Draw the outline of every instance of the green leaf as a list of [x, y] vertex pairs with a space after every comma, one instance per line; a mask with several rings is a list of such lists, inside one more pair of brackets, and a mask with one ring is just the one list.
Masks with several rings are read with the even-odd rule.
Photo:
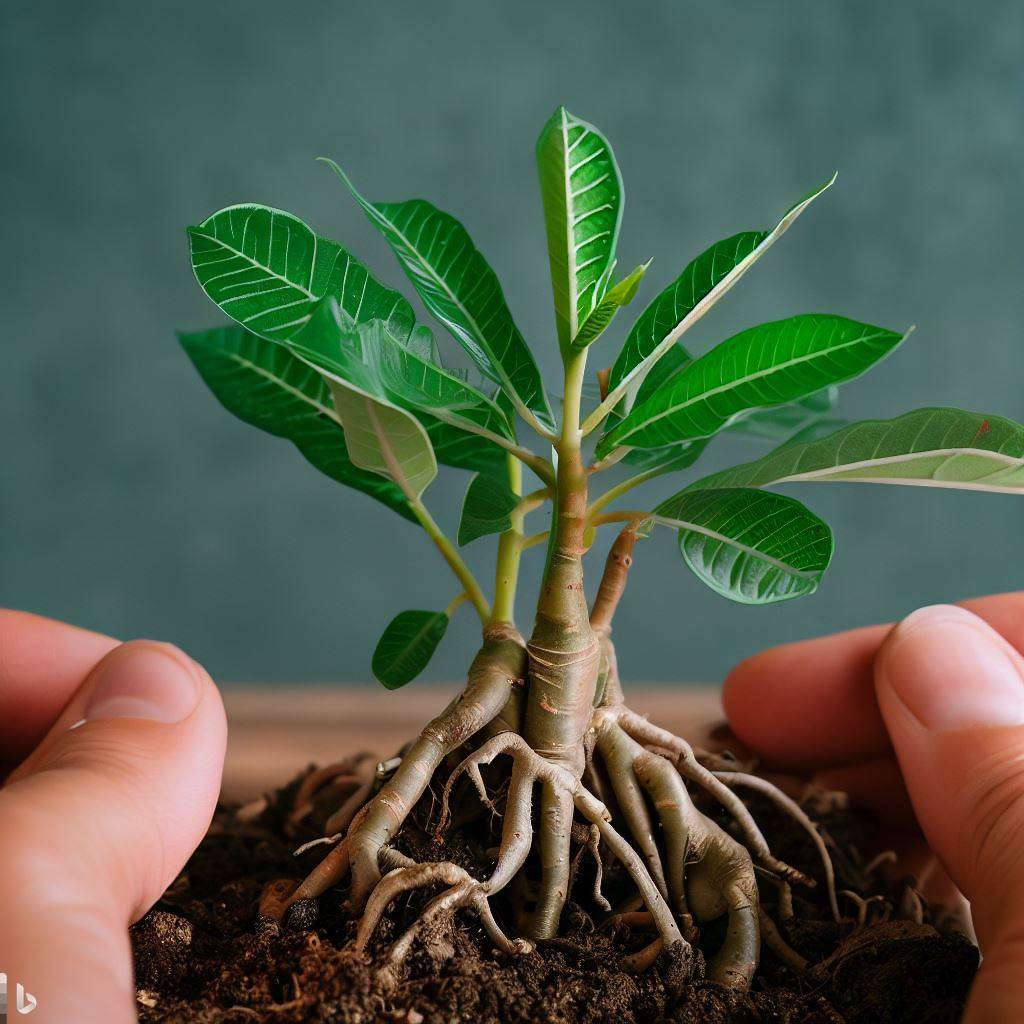
[[376, 678], [388, 689], [398, 689], [411, 681], [425, 669], [447, 629], [449, 618], [446, 613], [421, 610], [408, 610], [400, 613], [389, 623], [377, 644], [372, 660], [372, 669]]
[[834, 177], [791, 207], [772, 231], [750, 231], [739, 233], [714, 244], [689, 263], [676, 280], [661, 292], [640, 316], [628, 336], [610, 374], [610, 390], [627, 389], [626, 394], [635, 393], [646, 375], [664, 353], [658, 349], [669, 338], [675, 341], [736, 283], [788, 228], [805, 209], [835, 181]]
[[347, 453], [343, 428], [334, 408], [327, 384], [317, 372], [279, 345], [260, 338], [236, 325], [180, 336], [180, 343], [219, 402], [238, 418], [269, 433], [290, 440], [315, 467], [333, 479], [377, 499], [411, 521], [416, 520], [403, 494], [396, 485], [353, 464]]
[[833, 544], [830, 527], [793, 498], [768, 492], [739, 488], [679, 492], [656, 508], [652, 515], [657, 522], [679, 528], [679, 544], [686, 564], [707, 586], [728, 599], [745, 604], [768, 604], [814, 593], [831, 559]]
[[635, 296], [641, 281], [650, 264], [649, 261], [634, 269], [630, 274], [607, 291], [604, 297], [582, 325], [572, 343], [573, 349], [584, 349], [594, 342], [610, 324], [619, 309], [629, 304]]
[[559, 107], [543, 128], [536, 147], [536, 154], [544, 213], [558, 337], [562, 349], [567, 349], [603, 298], [613, 264], [623, 205], [623, 183], [610, 146], [597, 129]]
[[290, 214], [263, 206], [245, 204], [225, 208], [188, 230], [193, 270], [203, 290], [228, 316], [255, 333], [275, 341], [290, 338], [304, 327], [318, 302], [325, 296], [335, 296], [341, 307], [357, 322], [379, 319], [387, 322], [393, 335], [403, 343], [411, 334], [415, 321], [411, 306], [400, 294], [379, 284], [340, 244], [315, 235], [305, 223]]
[[597, 452], [601, 458], [616, 447], [655, 448], [684, 440], [711, 436], [745, 411], [791, 402], [859, 375], [897, 346], [903, 338], [898, 333], [832, 315], [808, 314], [753, 327], [723, 342], [702, 357], [690, 363], [655, 394], [636, 407], [599, 442]]
[[463, 546], [478, 538], [486, 535], [505, 532], [511, 528], [511, 514], [520, 501], [519, 497], [509, 486], [504, 478], [487, 474], [478, 474], [471, 479], [463, 504], [457, 537], [459, 545]]
[[[512, 436], [507, 417], [497, 404], [465, 381], [422, 357], [413, 346], [404, 346], [395, 340], [381, 320], [356, 325], [330, 297], [317, 309], [306, 328], [287, 342], [290, 349], [324, 372], [345, 380], [358, 380], [361, 387], [388, 402], [415, 414], [428, 432], [438, 460], [457, 467], [489, 471], [498, 470], [505, 465], [505, 454], [500, 444]], [[428, 345], [419, 345], [420, 350], [429, 351]]]
[[[633, 404], [638, 404], [650, 397], [676, 375], [694, 359], [681, 343], [676, 343], [655, 363], [639, 385]], [[619, 418], [624, 416], [628, 399], [624, 398], [619, 407], [621, 411]]]
[[[328, 299], [317, 310], [305, 329], [288, 342], [288, 349], [315, 368], [327, 379], [336, 411], [343, 425], [349, 457], [356, 465], [393, 481], [411, 502], [416, 502], [437, 474], [437, 460], [427, 432], [415, 416], [395, 404], [384, 392], [374, 365], [363, 361], [359, 327], [342, 312], [335, 299]], [[378, 320], [362, 328], [384, 329]], [[323, 351], [329, 344], [335, 347], [329, 356]]]
[[[824, 422], [827, 415], [834, 408], [838, 395], [838, 387], [832, 386], [789, 404], [771, 408], [755, 410], [741, 417], [727, 427], [728, 431], [762, 439], [778, 441], [791, 438], [797, 433]], [[833, 420], [831, 429], [843, 424]]]
[[418, 499], [437, 474], [436, 459], [426, 431], [414, 417], [393, 405], [376, 398], [347, 382], [331, 379], [330, 387], [336, 410], [342, 421], [349, 456], [356, 465], [392, 480], [411, 501]]
[[484, 375], [501, 385], [546, 427], [552, 427], [552, 417], [538, 367], [509, 310], [498, 279], [459, 221], [422, 199], [395, 203], [371, 203], [359, 194], [336, 162], [327, 161], [390, 245], [427, 308], [447, 326]]
[[693, 484], [689, 490], [738, 486], [754, 487], [793, 482], [866, 482], [952, 488], [1024, 494], [1024, 426], [1008, 419], [950, 408], [925, 408], [888, 420], [866, 421], [849, 425], [823, 438], [805, 442], [791, 441], [758, 460], [717, 473]]

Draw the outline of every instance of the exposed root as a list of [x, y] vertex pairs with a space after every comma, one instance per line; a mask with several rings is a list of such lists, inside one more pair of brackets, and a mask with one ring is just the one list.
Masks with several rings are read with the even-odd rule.
[[640, 950], [623, 958], [623, 964], [630, 972], [639, 974], [649, 969], [655, 963], [665, 946], [664, 940], [659, 937]]
[[797, 973], [803, 973], [807, 968], [807, 960], [785, 941], [771, 917], [761, 908], [759, 912], [762, 938], [770, 950], [784, 963]]
[[[522, 681], [526, 673], [526, 654], [522, 638], [512, 626], [500, 625], [489, 629], [472, 665], [462, 694], [428, 725], [406, 752], [393, 774], [369, 803], [365, 802], [376, 780], [375, 771], [327, 823], [326, 830], [329, 835], [347, 830], [346, 847], [352, 878], [348, 901], [359, 910], [381, 878], [380, 857], [426, 789], [445, 756], [463, 744], [507, 709], [514, 684]], [[301, 889], [317, 897], [336, 881], [339, 857], [330, 870], [321, 865], [302, 883]]]
[[504, 754], [513, 758], [513, 772], [497, 865], [485, 889], [490, 896], [515, 875], [525, 862], [532, 840], [532, 827], [525, 827], [530, 818], [529, 802], [534, 784], [540, 784], [555, 795], [567, 795], [584, 818], [598, 829], [599, 834], [614, 855], [621, 861], [636, 885], [662, 936], [669, 942], [680, 941], [682, 937], [667, 905], [636, 852], [610, 824], [610, 816], [604, 804], [591, 794], [570, 771], [541, 757], [516, 733], [507, 733], [492, 738], [461, 762], [447, 782], [443, 799], [443, 816], [447, 815], [450, 793], [457, 779], [475, 765], [479, 767], [489, 764], [497, 757]]
[[743, 802], [712, 772], [698, 762], [690, 745], [679, 737], [649, 722], [646, 718], [623, 706], [602, 709], [599, 714], [613, 717], [627, 734], [639, 743], [654, 746], [669, 752], [677, 770], [682, 776], [698, 785], [721, 803], [734, 819], [742, 834], [747, 845], [760, 864], [787, 880], [813, 887], [814, 881], [795, 868], [788, 865], [773, 856], [763, 835]]
[[588, 828], [579, 823], [573, 823], [572, 839], [580, 844], [580, 849], [573, 863], [570, 878], [570, 891], [574, 886], [579, 866], [585, 854], [589, 853], [593, 860], [595, 873], [591, 895], [595, 903], [603, 910], [607, 912], [611, 912], [611, 905], [604, 896], [602, 891], [603, 873], [603, 862], [600, 847], [600, 830], [592, 823]]
[[[398, 763], [388, 762], [386, 781], [365, 762], [348, 772], [338, 765], [317, 774], [297, 801], [304, 808], [320, 788], [342, 779], [355, 789], [327, 824], [333, 848], [297, 888], [277, 901], [282, 915], [289, 905], [317, 897], [350, 874], [349, 906], [363, 909], [354, 948], [366, 951], [388, 905], [407, 892], [439, 888], [407, 930], [392, 943], [384, 957], [387, 971], [397, 971], [418, 941], [434, 956], [448, 956], [452, 948], [445, 931], [459, 910], [473, 910], [496, 949], [509, 956], [533, 949], [528, 939], [510, 937], [495, 921], [489, 899], [512, 884], [519, 933], [534, 938], [557, 934], [561, 912], [586, 854], [595, 862], [593, 900], [610, 912], [601, 888], [606, 856], [618, 859], [638, 893], [611, 921], [654, 930], [654, 941], [625, 958], [629, 970], [645, 970], [670, 946], [697, 940], [696, 924], [727, 916], [726, 937], [710, 964], [709, 979], [734, 990], [746, 991], [759, 961], [761, 939], [791, 970], [804, 970], [807, 962], [787, 944], [772, 919], [761, 909], [752, 856], [778, 885], [780, 918], [792, 919], [791, 882], [814, 883], [772, 855], [763, 836], [733, 787], [747, 787], [765, 795], [809, 832], [821, 856], [833, 912], [838, 917], [834, 872], [824, 840], [801, 807], [764, 779], [718, 767], [737, 763], [729, 758], [700, 762], [689, 744], [616, 702], [591, 709], [588, 725], [573, 756], [543, 754], [518, 729], [502, 731], [506, 715], [520, 722], [516, 682], [526, 670], [526, 652], [518, 636], [506, 629], [487, 638], [461, 697], [431, 722]], [[490, 876], [478, 878], [451, 861], [416, 863], [390, 845], [413, 807], [422, 797], [446, 755], [472, 739], [481, 743], [450, 772], [441, 795], [439, 830], [451, 821], [455, 787], [468, 780], [482, 803], [502, 820]], [[686, 785], [693, 783], [717, 800], [737, 823], [742, 844], [696, 806]], [[612, 645], [606, 631], [597, 636], [605, 702], [621, 695]], [[590, 671], [588, 652], [562, 652], [546, 666], [552, 686], [559, 671]], [[606, 803], [594, 791], [603, 782], [629, 833], [618, 832]], [[511, 772], [494, 780], [484, 770], [502, 755], [511, 759]], [[533, 848], [539, 854], [539, 883], [532, 886], [523, 869]], [[539, 654], [532, 646], [529, 652], [535, 669]]]
[[865, 898], [850, 890], [844, 889], [840, 891], [840, 895], [848, 898], [856, 907], [856, 923], [862, 927], [866, 925], [872, 905], [882, 904], [881, 920], [887, 920], [890, 915], [891, 911], [884, 896], [878, 895], [869, 896]]
[[729, 786], [742, 786], [752, 789], [765, 796], [797, 822], [810, 837], [820, 856], [825, 877], [828, 897], [834, 920], [840, 921], [841, 917], [836, 894], [834, 868], [824, 840], [813, 822], [798, 804], [769, 781], [758, 776], [737, 772], [715, 772], [716, 777]]
[[333, 763], [314, 770], [305, 777], [296, 792], [293, 801], [293, 808], [288, 818], [287, 829], [292, 830], [313, 811], [315, 797], [327, 787], [360, 786], [364, 780], [364, 773], [357, 773], [359, 766], [372, 758], [371, 754], [363, 752], [353, 758]]
[[865, 875], [869, 877], [874, 875], [880, 868], [888, 864], [896, 863], [898, 859], [896, 852], [890, 849], [882, 851], [865, 864], [862, 870]]

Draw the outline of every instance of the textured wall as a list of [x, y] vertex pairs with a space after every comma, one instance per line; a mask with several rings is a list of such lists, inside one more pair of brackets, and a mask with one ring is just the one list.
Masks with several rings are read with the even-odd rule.
[[[79, 3], [41, 0], [0, 6], [1, 331], [0, 600], [125, 636], [169, 637], [205, 660], [220, 678], [257, 680], [364, 679], [377, 632], [397, 609], [446, 603], [450, 589], [437, 557], [414, 529], [315, 473], [290, 446], [236, 422], [213, 401], [177, 346], [172, 331], [220, 322], [189, 272], [183, 227], [232, 202], [256, 200], [291, 210], [348, 245], [390, 283], [403, 280], [387, 250], [315, 155], [335, 155], [373, 198], [428, 197], [460, 216], [497, 270], [520, 326], [553, 370], [553, 328], [532, 146], [540, 125], [559, 102], [600, 125], [614, 143], [628, 191], [620, 254], [623, 267], [654, 256], [647, 297], [705, 245], [736, 230], [768, 226], [789, 203], [838, 167], [841, 180], [694, 335], [697, 350], [749, 323], [803, 311], [833, 311], [918, 333], [885, 367], [844, 390], [845, 415], [889, 415], [923, 404], [951, 404], [1024, 418], [1022, 312], [1022, 5], [1016, 0], [682, 2], [271, 2]], [[703, 590], [683, 567], [667, 531], [641, 550], [616, 630], [626, 676], [648, 680], [719, 678], [734, 659], [767, 644], [904, 613], [915, 605], [1022, 585], [1024, 504], [1006, 496], [838, 485], [801, 493], [835, 527], [839, 551], [819, 596], [770, 609], [739, 608]], [[463, 612], [429, 675], [458, 676], [472, 645], [472, 616]], [[453, 526], [465, 479], [449, 473], [429, 493], [440, 517]], [[741, 444], [721, 443], [708, 464], [744, 457]], [[487, 542], [477, 542], [469, 558], [485, 572]], [[622, 331], [600, 343], [609, 361]]]

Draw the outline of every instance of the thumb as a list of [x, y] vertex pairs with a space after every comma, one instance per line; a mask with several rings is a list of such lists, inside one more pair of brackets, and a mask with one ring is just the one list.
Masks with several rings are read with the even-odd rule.
[[980, 618], [958, 607], [937, 606], [916, 611], [896, 627], [879, 653], [875, 669], [877, 699], [920, 824], [928, 842], [969, 902], [985, 960], [969, 1000], [967, 1022], [1024, 1020], [1024, 862], [1019, 853], [1024, 834], [1024, 658]]
[[182, 652], [168, 645], [139, 640], [116, 647], [96, 665], [36, 751], [12, 775], [0, 795], [0, 968], [7, 974], [10, 991], [20, 982], [38, 1001], [33, 1021], [126, 1024], [136, 1018], [127, 925], [145, 912], [177, 874], [208, 827], [218, 795], [227, 731], [220, 697], [208, 675]]

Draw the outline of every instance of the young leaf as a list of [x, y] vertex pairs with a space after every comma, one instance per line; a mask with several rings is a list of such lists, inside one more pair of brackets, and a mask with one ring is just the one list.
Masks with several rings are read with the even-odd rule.
[[545, 426], [551, 428], [553, 421], [537, 365], [508, 308], [497, 277], [460, 222], [422, 199], [395, 203], [372, 203], [360, 196], [336, 162], [326, 161], [336, 172], [367, 215], [388, 242], [427, 308], [450, 329], [483, 374], [501, 385]]
[[411, 681], [425, 669], [447, 629], [449, 618], [446, 613], [421, 610], [408, 610], [400, 613], [391, 621], [378, 641], [372, 660], [372, 669], [376, 678], [388, 689], [398, 689]]
[[[344, 428], [346, 444], [351, 460], [358, 466], [392, 480], [412, 503], [418, 500], [437, 473], [436, 457], [425, 428], [413, 415], [398, 406], [386, 396], [373, 366], [363, 361], [359, 333], [350, 319], [344, 320], [336, 300], [329, 299], [318, 308], [306, 329], [288, 343], [288, 348], [327, 378], [335, 408]], [[332, 344], [335, 348], [329, 359], [322, 350]]]
[[344, 433], [325, 380], [313, 369], [281, 347], [234, 325], [180, 336], [182, 346], [217, 399], [237, 417], [269, 433], [292, 441], [311, 464], [333, 479], [377, 499], [410, 521], [416, 521], [404, 495], [395, 484], [354, 465], [347, 455]]
[[787, 600], [815, 592], [832, 556], [833, 544], [830, 527], [793, 498], [741, 487], [681, 492], [659, 505], [651, 515], [660, 523], [679, 528], [679, 545], [687, 565], [706, 585], [728, 599], [744, 604], [764, 604]]
[[630, 332], [610, 375], [610, 389], [627, 395], [635, 392], [651, 368], [681, 335], [723, 296], [778, 239], [805, 209], [835, 181], [834, 177], [790, 208], [772, 231], [746, 231], [717, 242], [689, 263], [678, 278], [658, 295], [641, 315]]
[[366, 269], [336, 242], [316, 236], [304, 222], [286, 212], [247, 203], [226, 208], [188, 229], [193, 270], [202, 289], [228, 316], [255, 333], [275, 341], [290, 338], [304, 327], [317, 303], [325, 296], [334, 296], [343, 310], [357, 322], [379, 319], [387, 322], [394, 336], [404, 343], [415, 325], [412, 307], [400, 294], [379, 284]]
[[903, 338], [897, 333], [832, 315], [808, 314], [753, 327], [719, 344], [704, 356], [685, 366], [672, 380], [637, 407], [599, 441], [597, 452], [602, 457], [618, 446], [656, 448], [679, 441], [711, 436], [745, 411], [795, 401], [830, 385], [854, 378], [895, 348]]
[[572, 345], [582, 326], [601, 301], [614, 258], [623, 205], [622, 180], [610, 146], [596, 128], [559, 107], [545, 125], [537, 142], [536, 153], [545, 221], [558, 337], [563, 350]]
[[609, 325], [619, 309], [629, 304], [635, 296], [641, 281], [650, 264], [649, 261], [634, 269], [628, 276], [609, 289], [599, 303], [580, 328], [572, 343], [573, 349], [584, 349], [594, 342]]
[[427, 430], [439, 460], [449, 465], [486, 471], [501, 469], [506, 455], [499, 445], [511, 435], [506, 415], [491, 399], [458, 377], [421, 357], [413, 347], [399, 344], [380, 320], [357, 325], [342, 311], [333, 298], [326, 299], [315, 312], [306, 328], [287, 342], [288, 347], [316, 367], [343, 380], [356, 379], [373, 394], [416, 415]]
[[392, 480], [411, 501], [418, 499], [437, 474], [436, 458], [425, 429], [414, 417], [400, 409], [346, 382], [331, 379], [329, 383], [336, 410], [342, 421], [349, 456], [356, 465]]
[[509, 486], [505, 478], [487, 474], [478, 474], [471, 479], [463, 504], [457, 537], [459, 545], [463, 546], [480, 537], [490, 534], [503, 533], [511, 528], [511, 514], [521, 500]]
[[925, 408], [888, 420], [866, 421], [849, 425], [823, 438], [806, 442], [790, 441], [761, 459], [711, 475], [687, 488], [756, 487], [789, 482], [867, 482], [952, 488], [1024, 494], [1024, 426], [1008, 419], [949, 408]]

